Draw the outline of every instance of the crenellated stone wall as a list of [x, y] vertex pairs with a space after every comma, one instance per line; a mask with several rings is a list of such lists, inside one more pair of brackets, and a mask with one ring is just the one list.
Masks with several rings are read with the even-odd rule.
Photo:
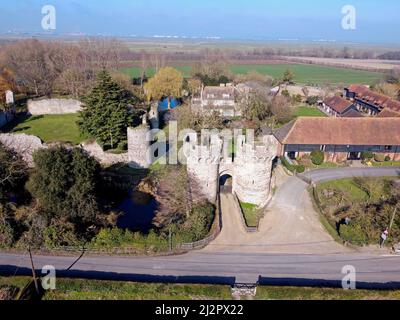
[[200, 191], [205, 198], [212, 203], [215, 203], [219, 185], [219, 166], [222, 149], [222, 141], [219, 137], [214, 135], [211, 138], [210, 146], [193, 144], [193, 140], [185, 144], [187, 159], [187, 169], [189, 178], [193, 185], [200, 188]]
[[266, 205], [270, 197], [271, 189], [272, 163], [277, 154], [278, 142], [272, 135], [268, 136], [264, 136], [262, 145], [254, 145], [247, 143], [244, 136], [239, 136], [238, 139], [237, 151], [234, 163], [234, 169], [233, 190], [242, 202], [251, 203], [261, 207]]
[[220, 176], [227, 174], [232, 176], [232, 190], [238, 197], [241, 201], [254, 204], [261, 207], [266, 205], [270, 199], [271, 187], [272, 166], [273, 160], [277, 156], [278, 141], [272, 136], [264, 136], [261, 145], [256, 145], [246, 142], [246, 137], [240, 135], [237, 139], [237, 151], [233, 162], [229, 159], [224, 159], [222, 155], [223, 143], [221, 139], [217, 136], [212, 136], [211, 141], [209, 145], [197, 144], [193, 145], [193, 138], [190, 147], [185, 146], [188, 156], [187, 169], [191, 180], [202, 188], [202, 191], [209, 201], [215, 202], [219, 186], [219, 180]]
[[82, 104], [80, 101], [72, 99], [41, 99], [39, 100], [29, 100], [27, 105], [28, 107], [28, 112], [32, 115], [38, 115], [59, 114], [68, 114], [80, 112], [82, 108]]

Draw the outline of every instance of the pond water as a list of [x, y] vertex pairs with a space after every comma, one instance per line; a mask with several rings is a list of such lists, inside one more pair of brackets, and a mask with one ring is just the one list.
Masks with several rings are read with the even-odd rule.
[[143, 194], [138, 197], [137, 194], [132, 193], [128, 198], [123, 201], [119, 208], [124, 214], [120, 216], [117, 222], [117, 226], [122, 229], [127, 229], [134, 232], [139, 231], [143, 233], [147, 233], [153, 228], [152, 221], [155, 215], [158, 205], [156, 200], [148, 195], [143, 198]]

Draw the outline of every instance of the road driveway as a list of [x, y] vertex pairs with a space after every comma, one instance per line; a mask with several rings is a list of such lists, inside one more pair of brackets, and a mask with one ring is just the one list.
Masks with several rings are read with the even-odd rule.
[[[298, 177], [290, 177], [279, 189], [265, 212], [265, 217], [262, 219], [258, 233], [247, 233], [243, 227], [240, 215], [233, 203], [233, 195], [222, 194], [221, 201], [223, 228], [219, 237], [202, 251], [209, 252], [239, 252], [302, 254], [330, 254], [349, 253], [353, 251], [337, 243], [326, 231], [320, 221], [319, 215], [314, 209], [307, 189], [309, 185]], [[365, 176], [369, 177], [396, 176], [400, 175], [400, 168], [340, 168], [319, 170], [306, 173], [301, 177], [316, 183], [344, 178]]]

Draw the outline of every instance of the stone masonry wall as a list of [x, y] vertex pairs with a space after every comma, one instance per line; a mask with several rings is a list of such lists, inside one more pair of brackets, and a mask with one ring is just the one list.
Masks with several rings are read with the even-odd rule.
[[233, 190], [242, 202], [251, 203], [261, 207], [266, 205], [270, 199], [272, 168], [272, 160], [277, 156], [278, 141], [272, 136], [264, 136], [263, 146], [253, 146], [245, 142], [244, 136], [239, 138], [237, 152], [234, 163], [234, 169]]
[[150, 143], [148, 137], [150, 128], [146, 123], [141, 126], [136, 128], [128, 128], [128, 161], [130, 168], [138, 169], [149, 168], [151, 164], [150, 151]]
[[58, 114], [67, 114], [76, 113], [81, 110], [82, 103], [80, 101], [72, 99], [43, 99], [39, 100], [28, 100], [28, 112], [32, 115], [37, 115]]
[[[43, 143], [38, 137], [30, 135], [22, 134], [0, 134], [0, 141], [5, 147], [14, 151], [22, 156], [23, 160], [27, 163], [29, 167], [33, 167], [33, 153], [40, 149], [48, 148], [50, 146]], [[119, 154], [115, 154], [104, 152], [100, 146], [95, 142], [93, 143], [83, 143], [80, 147], [102, 164], [105, 165], [111, 165], [119, 163], [128, 163], [128, 153]]]
[[198, 145], [193, 145], [185, 146], [187, 149], [187, 166], [188, 174], [192, 187], [201, 188], [199, 190], [206, 199], [212, 203], [215, 203], [218, 189], [219, 187], [219, 164], [221, 156], [222, 146], [222, 141], [216, 136], [212, 136], [210, 146]]
[[47, 148], [47, 146], [43, 144], [41, 140], [37, 137], [31, 135], [21, 134], [0, 134], [0, 142], [7, 148], [13, 151], [22, 156], [23, 160], [27, 163], [29, 167], [33, 167], [33, 153], [37, 150]]

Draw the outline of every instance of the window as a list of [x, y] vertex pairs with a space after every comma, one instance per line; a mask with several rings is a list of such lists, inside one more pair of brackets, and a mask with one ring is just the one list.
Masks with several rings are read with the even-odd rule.
[[207, 98], [211, 99], [214, 98], [214, 94], [209, 94], [208, 93]]
[[225, 99], [229, 99], [230, 97], [230, 95], [228, 94], [223, 94], [223, 98]]
[[393, 150], [393, 146], [391, 146], [387, 145], [386, 147], [385, 145], [385, 151], [392, 151]]
[[321, 151], [325, 152], [326, 148], [326, 145], [321, 145], [320, 147], [320, 151]]

